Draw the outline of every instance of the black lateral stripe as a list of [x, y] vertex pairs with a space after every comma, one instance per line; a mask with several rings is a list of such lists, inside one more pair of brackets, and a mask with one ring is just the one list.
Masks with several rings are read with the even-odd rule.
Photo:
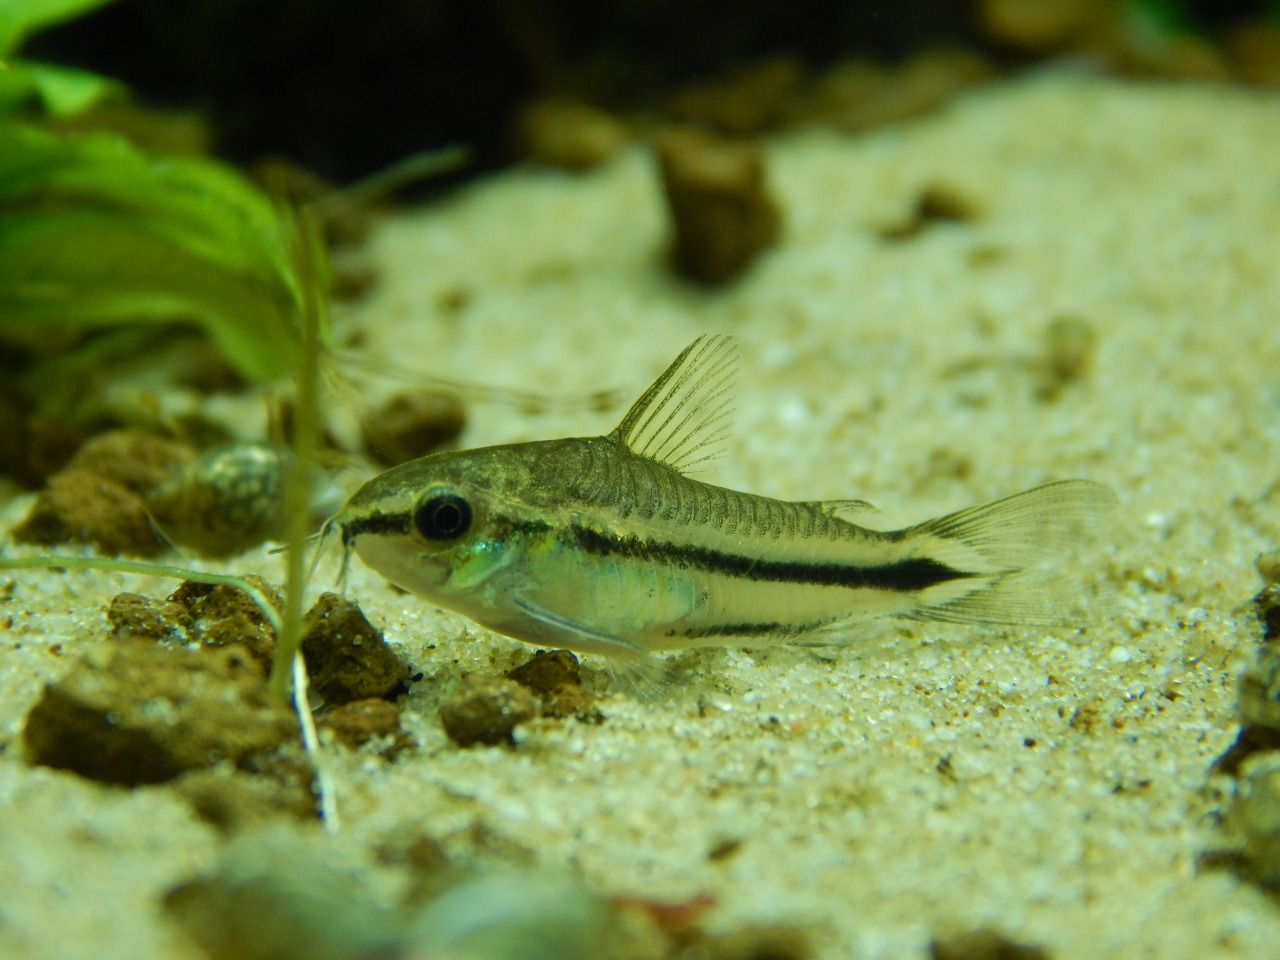
[[358, 519], [346, 522], [342, 527], [343, 543], [350, 543], [354, 538], [363, 534], [404, 534], [410, 531], [410, 518], [407, 512], [389, 513], [374, 512]]
[[[365, 534], [383, 535], [392, 534], [407, 534], [411, 532], [410, 514], [406, 512], [392, 513], [375, 512], [361, 518], [346, 522], [342, 527], [342, 531], [344, 543], [350, 543], [355, 537]], [[533, 521], [523, 521], [496, 516], [491, 523], [499, 539], [512, 534], [527, 535], [535, 535], [545, 533], [552, 528], [548, 523]]]
[[634, 559], [668, 563], [756, 581], [822, 585], [907, 592], [918, 591], [949, 580], [970, 578], [979, 575], [959, 571], [930, 558], [912, 558], [876, 566], [796, 561], [775, 561], [728, 553], [703, 547], [629, 537], [619, 537], [575, 525], [568, 529], [565, 540], [589, 553], [601, 556], [619, 556]]

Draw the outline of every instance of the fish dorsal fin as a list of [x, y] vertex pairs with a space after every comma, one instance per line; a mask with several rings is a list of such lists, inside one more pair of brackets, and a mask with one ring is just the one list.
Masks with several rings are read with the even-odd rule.
[[727, 335], [704, 335], [693, 341], [637, 400], [611, 435], [622, 442], [633, 453], [665, 464], [682, 473], [715, 459], [722, 454], [730, 433], [733, 392], [738, 363], [737, 350], [732, 337]]

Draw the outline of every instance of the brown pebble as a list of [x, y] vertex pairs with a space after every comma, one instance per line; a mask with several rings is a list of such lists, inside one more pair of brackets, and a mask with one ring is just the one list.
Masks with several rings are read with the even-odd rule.
[[452, 866], [452, 861], [440, 841], [431, 835], [414, 831], [408, 832], [397, 830], [376, 846], [374, 850], [378, 862], [385, 865], [406, 867], [418, 874], [437, 876]]
[[191, 448], [139, 430], [123, 429], [108, 431], [94, 436], [84, 443], [68, 463], [66, 470], [81, 470], [99, 475], [139, 495], [144, 495], [184, 464], [193, 459], [195, 454]]
[[735, 856], [743, 848], [743, 839], [736, 837], [723, 839], [717, 842], [708, 850], [707, 859], [712, 862], [723, 862]]
[[195, 637], [194, 623], [186, 608], [173, 601], [159, 601], [136, 594], [126, 593], [113, 596], [106, 616], [113, 626], [114, 636], [123, 639], [132, 638], [154, 642], [165, 642], [183, 644], [191, 642]]
[[402, 730], [400, 724], [401, 710], [397, 704], [378, 698], [368, 698], [343, 704], [325, 712], [318, 721], [320, 726], [333, 732], [338, 741], [352, 749], [356, 749], [376, 738], [386, 738], [390, 740], [383, 754], [390, 760], [402, 750], [416, 745], [412, 737]]
[[728, 134], [741, 135], [763, 133], [776, 127], [786, 118], [795, 97], [805, 80], [805, 69], [800, 59], [788, 56], [778, 56], [739, 68], [709, 82], [695, 84], [679, 91], [668, 110], [678, 120], [709, 126]]
[[824, 103], [823, 113], [830, 123], [847, 132], [857, 133], [910, 119], [942, 106], [955, 95], [989, 79], [994, 73], [992, 66], [977, 53], [964, 49], [926, 49], [915, 54], [900, 65], [886, 68], [860, 62], [837, 65], [821, 84], [821, 99]]
[[776, 242], [780, 229], [780, 211], [767, 190], [764, 151], [755, 143], [724, 139], [689, 126], [666, 131], [657, 144], [665, 193], [674, 228], [673, 262], [678, 272], [688, 279], [710, 286], [725, 284], [740, 276], [762, 252]]
[[1143, 72], [1170, 79], [1209, 82], [1228, 82], [1231, 78], [1229, 66], [1220, 47], [1208, 39], [1188, 35], [1175, 37], [1164, 43], [1154, 57], [1138, 56], [1134, 58], [1138, 72]]
[[1280, 638], [1280, 585], [1272, 584], [1255, 596], [1253, 601], [1257, 614], [1263, 625], [1263, 641], [1269, 643]]
[[1043, 400], [1056, 400], [1068, 385], [1086, 378], [1091, 367], [1097, 343], [1097, 333], [1087, 321], [1078, 317], [1059, 317], [1050, 322], [1045, 331], [1043, 356], [1040, 361], [1040, 382], [1037, 388], [1037, 396]]
[[1273, 891], [1280, 888], [1280, 752], [1272, 751], [1255, 754], [1242, 761], [1237, 772], [1237, 781], [1234, 800], [1229, 810], [1227, 822], [1244, 844], [1240, 852], [1244, 876]]
[[1085, 701], [1078, 706], [1072, 714], [1068, 722], [1071, 728], [1087, 733], [1096, 731], [1104, 722], [1101, 706], [1096, 701]]
[[574, 717], [583, 722], [597, 724], [603, 722], [604, 717], [596, 707], [596, 696], [579, 685], [565, 683], [555, 687], [539, 696], [540, 712], [543, 716], [556, 719]]
[[439, 293], [436, 298], [436, 310], [450, 318], [456, 317], [465, 311], [475, 298], [475, 293], [468, 287], [449, 287]]
[[103, 553], [147, 557], [162, 553], [168, 544], [155, 531], [143, 498], [144, 493], [195, 455], [189, 448], [137, 430], [115, 430], [97, 435], [83, 444], [63, 470], [49, 478], [26, 517], [12, 532], [19, 541], [49, 545], [71, 541], [95, 544]]
[[296, 722], [288, 707], [270, 697], [259, 671], [234, 650], [211, 652], [130, 640], [109, 642], [93, 650], [62, 679], [49, 685], [28, 714], [23, 734], [28, 755], [35, 764], [70, 770], [101, 782], [131, 785], [166, 782], [185, 771], [206, 768], [224, 759], [239, 764], [254, 752], [267, 751], [296, 736]]
[[888, 240], [903, 240], [915, 237], [931, 225], [939, 223], [962, 223], [977, 219], [980, 215], [979, 205], [970, 195], [953, 185], [942, 183], [935, 183], [924, 186], [916, 200], [915, 207], [910, 216], [904, 221], [881, 230], [881, 236]]
[[547, 693], [562, 685], [581, 685], [579, 659], [569, 650], [540, 650], [525, 663], [508, 672], [507, 677], [538, 693]]
[[486, 744], [512, 743], [514, 727], [535, 718], [538, 712], [536, 700], [528, 689], [509, 679], [469, 675], [462, 680], [455, 691], [440, 707], [440, 717], [446, 733], [459, 747]]
[[1030, 53], [1046, 53], [1066, 46], [1077, 38], [1089, 25], [1091, 19], [1102, 13], [1099, 0], [981, 0], [977, 5], [978, 22], [985, 36], [994, 43]]
[[1280, 25], [1273, 14], [1272, 21], [1258, 20], [1242, 23], [1228, 29], [1223, 39], [1234, 76], [1242, 82], [1265, 87], [1280, 88]]
[[1280, 550], [1271, 550], [1258, 555], [1255, 559], [1255, 568], [1262, 579], [1265, 588], [1280, 585]]
[[455, 865], [439, 840], [429, 834], [401, 828], [392, 833], [374, 848], [378, 864], [403, 868], [409, 875], [409, 884], [401, 901], [407, 905], [424, 903], [439, 896], [457, 875]]
[[381, 632], [371, 625], [355, 603], [333, 593], [323, 593], [308, 614], [307, 622], [312, 624], [302, 642], [302, 651], [309, 675], [311, 688], [328, 704], [336, 705], [369, 698], [391, 698], [404, 691], [410, 672], [408, 667], [387, 645]]
[[560, 100], [539, 100], [522, 109], [517, 122], [517, 144], [520, 153], [532, 161], [574, 172], [581, 172], [600, 166], [617, 154], [627, 140], [627, 132], [622, 123], [604, 111], [583, 103]]
[[156, 532], [143, 500], [128, 488], [94, 473], [75, 469], [68, 469], [50, 477], [44, 489], [40, 491], [27, 516], [11, 532], [19, 542], [47, 545], [69, 542], [92, 543], [104, 554], [149, 557], [161, 554], [168, 546]]
[[1212, 772], [1234, 777], [1238, 776], [1242, 763], [1258, 753], [1271, 753], [1280, 750], [1280, 731], [1270, 728], [1241, 725], [1237, 738], [1214, 762], [1211, 768]]
[[[274, 629], [257, 603], [236, 587], [185, 581], [167, 598], [186, 609], [194, 624], [199, 642], [210, 647], [236, 646], [245, 648], [266, 672], [270, 669], [276, 642]], [[283, 602], [275, 589], [259, 576], [250, 574], [243, 578], [260, 590], [278, 611], [283, 611]]]
[[426, 455], [456, 441], [466, 426], [466, 412], [460, 400], [454, 395], [438, 391], [423, 391], [399, 393], [361, 421], [365, 449], [369, 456], [386, 466], [394, 466]]
[[507, 673], [507, 677], [537, 693], [541, 715], [557, 719], [573, 716], [584, 722], [599, 723], [604, 719], [595, 706], [596, 697], [581, 686], [579, 661], [574, 654], [566, 650], [538, 651], [529, 661]]
[[1275, 644], [1267, 643], [1259, 649], [1240, 677], [1238, 690], [1240, 719], [1245, 728], [1256, 727], [1280, 731], [1280, 651]]
[[1076, 317], [1064, 317], [1052, 320], [1046, 331], [1046, 357], [1053, 375], [1064, 382], [1081, 379], [1088, 373], [1097, 339], [1096, 333], [1086, 320]]
[[984, 929], [932, 941], [930, 945], [931, 960], [1048, 960], [1048, 955], [1041, 947], [1020, 944], [998, 933]]

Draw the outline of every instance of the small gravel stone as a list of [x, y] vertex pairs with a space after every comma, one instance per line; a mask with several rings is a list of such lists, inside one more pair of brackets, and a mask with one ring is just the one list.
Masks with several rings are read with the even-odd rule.
[[403, 691], [410, 673], [408, 666], [387, 645], [381, 632], [371, 625], [355, 603], [333, 593], [323, 593], [309, 613], [308, 619], [313, 625], [302, 643], [302, 652], [309, 672], [311, 688], [328, 704], [335, 705], [371, 698], [391, 698]]
[[448, 736], [460, 746], [487, 744], [512, 743], [514, 727], [536, 717], [538, 712], [537, 703], [533, 694], [514, 680], [473, 675], [464, 678], [451, 697], [440, 706], [441, 721]]
[[136, 594], [124, 593], [113, 597], [107, 612], [107, 618], [112, 624], [115, 637], [123, 639], [131, 638], [162, 642], [188, 643], [194, 639], [194, 624], [188, 611], [180, 604], [169, 600], [159, 601]]
[[[167, 599], [184, 607], [194, 624], [198, 641], [209, 647], [239, 646], [245, 648], [265, 672], [270, 669], [276, 642], [274, 630], [259, 606], [241, 590], [229, 586], [185, 581]], [[283, 601], [272, 586], [256, 575], [247, 575], [243, 578], [256, 586], [279, 612], [283, 610]]]
[[930, 944], [930, 955], [933, 960], [1048, 960], [1049, 955], [1039, 946], [1020, 944], [999, 933], [984, 929], [936, 940]]
[[521, 153], [535, 162], [574, 172], [586, 171], [602, 165], [614, 156], [627, 141], [627, 132], [623, 124], [607, 112], [587, 104], [561, 100], [540, 100], [525, 108], [518, 119], [517, 136]]
[[565, 650], [544, 651], [540, 650], [527, 662], [509, 672], [508, 677], [538, 693], [547, 693], [564, 684], [581, 685], [579, 660], [571, 651]]
[[377, 738], [389, 738], [390, 742], [384, 754], [389, 759], [402, 750], [416, 745], [414, 739], [404, 732], [400, 726], [401, 710], [397, 704], [380, 698], [367, 698], [338, 706], [324, 713], [318, 722], [321, 727], [330, 730], [340, 742], [353, 750]]

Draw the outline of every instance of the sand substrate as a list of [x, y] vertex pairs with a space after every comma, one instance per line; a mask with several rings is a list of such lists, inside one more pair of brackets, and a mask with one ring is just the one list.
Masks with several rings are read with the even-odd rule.
[[[715, 898], [703, 922], [716, 931], [776, 923], [807, 930], [817, 958], [927, 958], [931, 940], [985, 927], [1057, 960], [1273, 958], [1280, 943], [1280, 909], [1264, 892], [1204, 859], [1222, 844], [1232, 781], [1209, 770], [1236, 737], [1236, 677], [1261, 635], [1246, 601], [1259, 587], [1253, 557], [1280, 546], [1280, 269], [1280, 104], [1275, 97], [1216, 87], [1130, 84], [1048, 75], [981, 91], [923, 122], [859, 138], [815, 131], [768, 143], [769, 178], [785, 219], [780, 242], [741, 283], [721, 293], [694, 291], [671, 279], [664, 265], [665, 218], [652, 156], [637, 149], [588, 176], [516, 170], [386, 223], [372, 242], [382, 283], [339, 327], [362, 335], [359, 381], [370, 400], [427, 376], [570, 396], [618, 387], [629, 399], [608, 411], [473, 402], [467, 445], [607, 432], [630, 400], [690, 339], [703, 332], [733, 332], [743, 357], [734, 442], [710, 481], [784, 499], [867, 498], [881, 509], [865, 523], [891, 529], [1060, 478], [1084, 477], [1112, 486], [1122, 502], [1094, 543], [1063, 563], [1117, 598], [1114, 618], [1079, 630], [915, 624], [870, 644], [839, 649], [710, 649], [672, 657], [681, 681], [650, 702], [624, 694], [591, 657], [583, 664], [605, 722], [538, 721], [519, 730], [516, 747], [456, 748], [441, 731], [436, 708], [465, 673], [499, 674], [527, 658], [529, 649], [397, 592], [357, 563], [347, 589], [421, 675], [404, 704], [419, 747], [388, 761], [332, 749], [343, 831], [308, 841], [369, 858], [396, 836], [425, 835], [456, 859], [498, 857], [571, 866], [597, 891], [662, 899]], [[26, 763], [20, 730], [42, 688], [106, 635], [105, 602], [124, 589], [163, 597], [173, 584], [110, 573], [20, 573], [0, 580], [0, 957], [189, 960], [199, 955], [158, 907], [164, 891], [214, 864], [221, 840], [167, 787], [116, 789]], [[930, 221], [894, 240], [928, 190], [963, 198], [969, 219]], [[1052, 335], [1063, 324], [1095, 343], [1077, 367], [1055, 373]], [[281, 580], [280, 560], [259, 549], [218, 568]], [[1, 519], [16, 524], [31, 498], [11, 493]]]

